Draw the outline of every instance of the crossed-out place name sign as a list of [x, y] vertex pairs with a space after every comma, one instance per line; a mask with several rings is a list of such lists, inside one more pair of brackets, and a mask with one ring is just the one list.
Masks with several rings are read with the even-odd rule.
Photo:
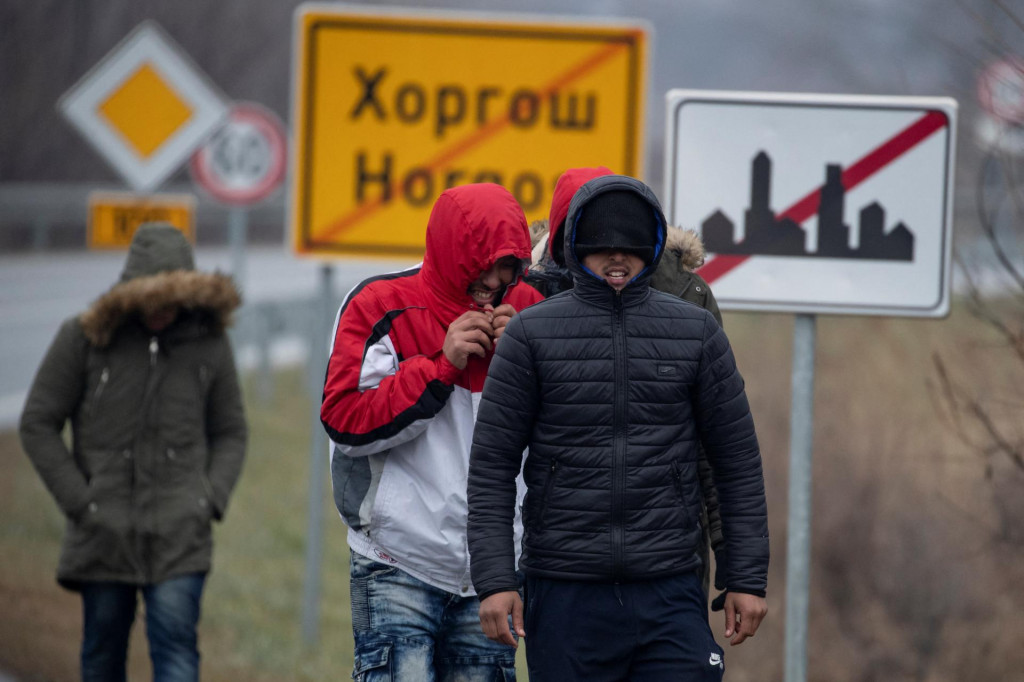
[[723, 309], [939, 317], [948, 314], [950, 294], [951, 229], [956, 103], [950, 98], [845, 96], [673, 90], [667, 94], [668, 148], [666, 156], [666, 209], [672, 223], [700, 230], [710, 257], [699, 272], [710, 282]]

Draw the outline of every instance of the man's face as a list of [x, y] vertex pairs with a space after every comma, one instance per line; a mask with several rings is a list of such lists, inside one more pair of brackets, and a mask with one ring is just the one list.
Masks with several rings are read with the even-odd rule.
[[507, 256], [500, 259], [488, 270], [483, 273], [468, 287], [467, 292], [472, 298], [475, 304], [481, 307], [489, 304], [495, 305], [498, 297], [506, 286], [515, 279], [519, 265], [519, 260], [513, 256]]
[[617, 291], [621, 291], [632, 279], [642, 271], [645, 265], [643, 259], [633, 253], [619, 250], [606, 250], [586, 255], [583, 260], [583, 265], [591, 271], [601, 277]]
[[143, 317], [143, 322], [145, 326], [150, 332], [157, 333], [162, 331], [175, 321], [178, 311], [177, 306], [167, 306], [160, 309]]

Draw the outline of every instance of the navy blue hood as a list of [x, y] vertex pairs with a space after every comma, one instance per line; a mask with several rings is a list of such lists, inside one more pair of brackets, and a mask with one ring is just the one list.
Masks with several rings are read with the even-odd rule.
[[[648, 186], [635, 178], [621, 175], [606, 175], [587, 181], [574, 195], [570, 204], [563, 232], [565, 261], [575, 280], [575, 290], [585, 298], [597, 297], [605, 298], [612, 289], [602, 278], [585, 267], [580, 260], [576, 250], [577, 225], [580, 217], [594, 198], [605, 193], [615, 191], [628, 191], [636, 194], [650, 205], [656, 219], [658, 227], [653, 259], [646, 266], [622, 291], [624, 298], [632, 299], [646, 294], [653, 274], [663, 254], [666, 235], [666, 220], [657, 198]], [[643, 227], [637, 226], [636, 239], [648, 238]]]

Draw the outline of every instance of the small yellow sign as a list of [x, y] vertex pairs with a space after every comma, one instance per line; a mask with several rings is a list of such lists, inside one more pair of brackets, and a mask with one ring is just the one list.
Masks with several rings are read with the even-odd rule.
[[646, 30], [642, 25], [580, 24], [530, 18], [433, 13], [420, 16], [366, 13], [317, 5], [300, 9], [297, 19], [294, 162], [291, 212], [294, 249], [302, 254], [422, 255], [426, 223], [435, 200], [447, 187], [476, 182], [502, 183], [519, 201], [529, 220], [547, 217], [554, 183], [566, 168], [602, 165], [629, 176], [640, 173], [645, 90]]
[[88, 247], [92, 249], [124, 249], [130, 245], [133, 235], [140, 225], [150, 222], [162, 222], [171, 224], [181, 230], [190, 241], [194, 242], [195, 197], [186, 194], [140, 195], [121, 193], [93, 193], [89, 199]]

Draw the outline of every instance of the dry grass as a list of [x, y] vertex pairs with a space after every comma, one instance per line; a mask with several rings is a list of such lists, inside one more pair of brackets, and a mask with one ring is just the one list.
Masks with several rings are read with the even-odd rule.
[[[1004, 353], [985, 328], [959, 309], [947, 321], [822, 317], [817, 322], [812, 573], [808, 679], [817, 682], [1023, 680], [1024, 650], [1019, 646], [1024, 574], [1024, 474], [1001, 462], [988, 462], [953, 439], [933, 396], [931, 353], [940, 352], [975, 392], [1021, 390], [1024, 370]], [[309, 408], [299, 373], [282, 375], [275, 405], [248, 408], [253, 434], [250, 458], [225, 523], [217, 531], [215, 568], [208, 584], [201, 630], [205, 680], [301, 680], [347, 678], [352, 666], [344, 531], [323, 490], [325, 544], [320, 645], [308, 650], [301, 642], [300, 627], [307, 499]], [[13, 434], [0, 434], [0, 653], [0, 666], [27, 680], [75, 680], [80, 621], [78, 598], [57, 588], [52, 578], [63, 523], [21, 451]], [[757, 637], [727, 653], [728, 679], [738, 682], [782, 679], [790, 374], [793, 319], [788, 315], [726, 314], [726, 325], [747, 383], [765, 459], [773, 554], [769, 591], [769, 615]], [[132, 642], [132, 679], [149, 678], [144, 638], [139, 627]], [[723, 629], [720, 614], [712, 614], [712, 627], [719, 635]]]
[[[953, 438], [933, 386], [932, 353], [941, 353], [973, 391], [1015, 390], [1021, 396], [1024, 368], [1000, 347], [992, 333], [958, 307], [948, 321], [823, 317], [817, 319], [811, 600], [808, 644], [810, 681], [953, 681], [983, 679], [1024, 680], [1024, 655], [1019, 646], [1024, 570], [1024, 509], [1012, 502], [1024, 498], [1024, 473], [1003, 462], [986, 478], [986, 460]], [[793, 319], [783, 315], [732, 315], [725, 322], [747, 382], [765, 460], [773, 554], [769, 598], [770, 616], [753, 644], [731, 652], [731, 681], [783, 679], [784, 607], [790, 368]]]

